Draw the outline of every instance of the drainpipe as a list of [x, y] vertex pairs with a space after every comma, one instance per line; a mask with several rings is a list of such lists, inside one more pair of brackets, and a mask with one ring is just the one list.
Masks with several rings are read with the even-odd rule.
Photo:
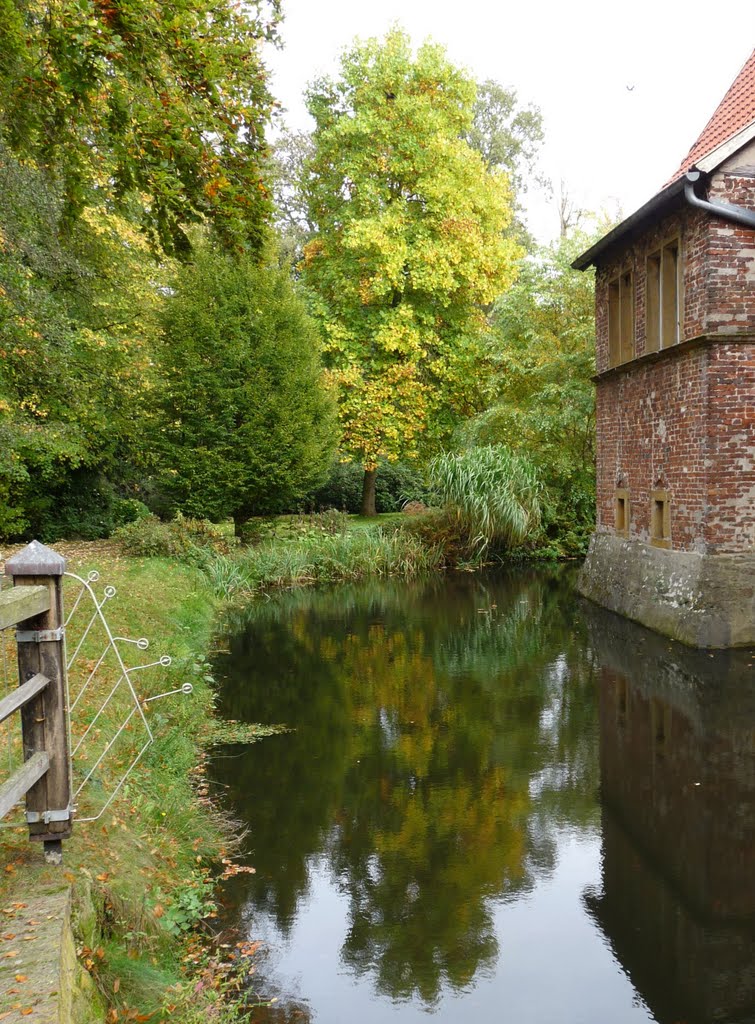
[[697, 170], [691, 170], [686, 173], [684, 192], [685, 197], [690, 204], [724, 219], [746, 227], [755, 230], [755, 211], [736, 205], [727, 203], [712, 202], [698, 197], [695, 191], [695, 184], [703, 178], [701, 172]]

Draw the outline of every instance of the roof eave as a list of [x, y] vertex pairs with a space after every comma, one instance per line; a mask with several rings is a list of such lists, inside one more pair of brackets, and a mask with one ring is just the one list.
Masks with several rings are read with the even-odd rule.
[[[676, 197], [684, 191], [685, 173], [689, 168], [683, 166], [678, 173], [678, 177], [629, 217], [618, 225], [574, 261], [572, 267], [578, 270], [584, 270], [594, 264], [601, 255], [632, 232], [641, 230], [646, 223], [665, 212], [665, 208], [670, 205]], [[708, 175], [719, 167], [731, 156], [741, 149], [755, 138], [755, 120], [739, 131], [699, 159], [692, 165]]]
[[583, 270], [596, 264], [601, 255], [633, 233], [637, 233], [648, 223], [662, 215], [684, 191], [685, 179], [683, 174], [659, 192], [646, 203], [618, 225], [587, 250], [575, 259], [571, 265], [574, 269]]

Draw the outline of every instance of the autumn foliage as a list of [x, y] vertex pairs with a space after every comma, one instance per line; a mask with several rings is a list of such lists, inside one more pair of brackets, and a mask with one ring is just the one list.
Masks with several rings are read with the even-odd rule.
[[305, 249], [302, 273], [318, 299], [316, 308], [325, 333], [325, 356], [329, 376], [337, 392], [344, 451], [370, 471], [382, 457], [391, 460], [419, 454], [438, 414], [449, 407], [462, 414], [469, 405], [478, 340], [485, 323], [483, 308], [512, 283], [519, 249], [504, 233], [511, 220], [511, 192], [506, 175], [490, 173], [481, 157], [463, 138], [473, 122], [475, 83], [450, 63], [441, 47], [427, 43], [414, 55], [407, 35], [395, 28], [384, 39], [358, 43], [342, 57], [339, 79], [318, 81], [309, 90], [308, 105], [316, 124], [306, 189], [310, 219], [317, 233]]

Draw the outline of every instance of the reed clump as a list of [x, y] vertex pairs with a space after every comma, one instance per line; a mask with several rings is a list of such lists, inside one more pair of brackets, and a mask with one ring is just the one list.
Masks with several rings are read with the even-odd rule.
[[461, 536], [465, 537], [471, 553], [482, 556], [490, 549], [509, 550], [519, 547], [535, 535], [540, 525], [543, 488], [535, 467], [527, 458], [511, 451], [503, 445], [488, 445], [468, 449], [458, 453], [443, 453], [431, 462], [429, 472], [436, 503], [453, 523]]
[[225, 596], [252, 594], [270, 589], [360, 580], [364, 578], [395, 576], [411, 577], [443, 568], [444, 556], [441, 546], [425, 544], [420, 537], [401, 530], [385, 531], [377, 529], [368, 531], [359, 530], [334, 534], [313, 534], [285, 542], [265, 542], [256, 547], [242, 548], [227, 555], [205, 550], [198, 553], [198, 562], [217, 594]]

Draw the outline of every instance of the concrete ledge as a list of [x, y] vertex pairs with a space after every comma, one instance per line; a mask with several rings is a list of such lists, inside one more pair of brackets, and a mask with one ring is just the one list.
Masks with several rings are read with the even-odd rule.
[[578, 591], [592, 601], [690, 646], [705, 648], [755, 647], [755, 553], [709, 555], [656, 548], [634, 539], [625, 539], [610, 533], [595, 533], [591, 539], [589, 551], [578, 581]]
[[71, 887], [66, 886], [47, 889], [23, 900], [12, 902], [2, 909], [2, 958], [0, 962], [0, 1018], [4, 1024], [20, 1024], [29, 1020], [39, 1024], [94, 1024], [104, 1019], [104, 1011], [91, 979], [78, 962], [71, 924]]

